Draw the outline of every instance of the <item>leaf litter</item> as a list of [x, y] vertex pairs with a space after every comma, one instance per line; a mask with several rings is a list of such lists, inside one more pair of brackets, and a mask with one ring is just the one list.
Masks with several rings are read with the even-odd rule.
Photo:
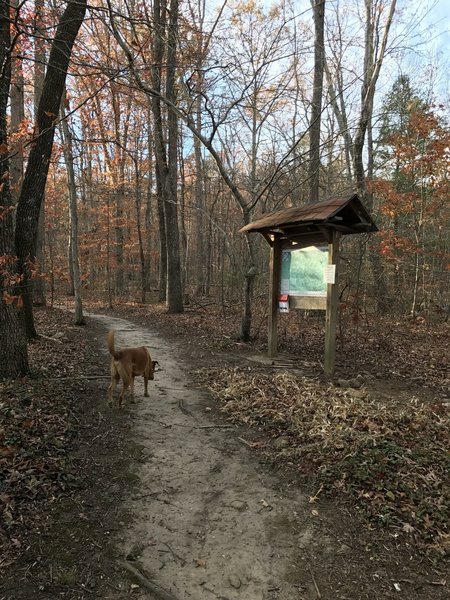
[[[0, 597], [5, 598], [63, 598], [80, 600], [98, 593], [97, 597], [107, 597], [106, 582], [124, 586], [121, 571], [110, 563], [110, 533], [119, 519], [126, 521], [127, 515], [122, 511], [105, 528], [104, 520], [111, 510], [117, 511], [117, 497], [126, 484], [121, 482], [131, 460], [118, 441], [127, 427], [122, 418], [111, 415], [105, 420], [99, 411], [99, 393], [103, 399], [108, 373], [108, 360], [98, 351], [97, 336], [104, 336], [103, 329], [90, 321], [88, 337], [86, 328], [73, 326], [71, 313], [43, 308], [36, 311], [35, 318], [40, 337], [29, 344], [30, 363], [34, 369], [31, 376], [0, 382]], [[116, 489], [104, 494], [105, 484], [113, 481]]]
[[220, 403], [220, 408], [232, 422], [260, 429], [271, 439], [279, 441], [262, 450], [276, 462], [293, 468], [299, 473], [309, 475], [323, 487], [323, 493], [344, 495], [353, 499], [373, 523], [396, 530], [396, 535], [410, 536], [420, 549], [445, 554], [450, 551], [450, 537], [448, 527], [450, 516], [448, 503], [450, 463], [448, 449], [449, 410], [444, 404], [423, 402], [413, 395], [406, 399], [381, 401], [367, 392], [355, 394], [355, 390], [336, 387], [332, 384], [286, 372], [271, 372], [246, 367], [225, 369], [216, 368], [197, 371], [199, 382], [209, 388]]
[[[74, 330], [70, 340], [61, 334], [61, 330], [67, 331], [67, 316], [54, 312], [51, 324], [40, 322], [44, 313], [38, 313], [38, 322], [45, 336], [30, 345], [29, 351], [34, 370], [33, 375], [12, 381], [0, 382], [0, 513], [2, 517], [0, 524], [0, 540], [3, 544], [3, 550], [18, 550], [24, 543], [20, 540], [22, 532], [38, 520], [43, 505], [51, 505], [62, 495], [80, 486], [80, 477], [70, 455], [70, 450], [77, 435], [76, 397], [85, 390], [85, 383], [78, 377], [70, 378], [61, 385], [60, 379], [77, 372], [80, 364], [89, 352], [83, 341], [83, 332]], [[10, 543], [15, 538], [16, 544]], [[64, 338], [63, 352], [61, 347]]]
[[[359, 339], [353, 344], [351, 327], [338, 340], [338, 375], [347, 377], [359, 372], [372, 376], [379, 393], [386, 384], [389, 394], [372, 394], [371, 389], [348, 390], [314, 378], [320, 374], [322, 325], [318, 319], [303, 319], [293, 313], [280, 324], [280, 348], [297, 355], [290, 367], [307, 365], [309, 377], [301, 377], [282, 368], [203, 369], [196, 375], [203, 385], [211, 388], [227, 418], [260, 431], [258, 440], [245, 443], [288, 471], [307, 476], [316, 493], [309, 499], [313, 505], [321, 495], [348, 499], [365, 513], [369, 523], [384, 526], [394, 537], [429, 553], [449, 553], [448, 514], [448, 446], [446, 438], [448, 427], [448, 325], [434, 328], [380, 324], [380, 328], [359, 325]], [[37, 313], [40, 331], [46, 336], [30, 346], [31, 363], [36, 367], [35, 376], [0, 385], [0, 439], [1, 513], [0, 542], [2, 553], [0, 568], [16, 571], [13, 564], [18, 556], [28, 553], [28, 531], [46, 531], [54, 504], [95, 487], [93, 481], [82, 482], [99, 467], [97, 458], [92, 468], [85, 468], [70, 454], [86, 435], [92, 445], [115, 447], [114, 456], [127, 463], [110, 429], [92, 413], [86, 429], [85, 412], [93, 412], [88, 403], [92, 393], [92, 381], [105, 371], [105, 363], [83, 329], [71, 326], [69, 315], [56, 311]], [[116, 307], [115, 314], [125, 314], [183, 340], [199, 367], [224, 363], [235, 364], [252, 351], [265, 351], [265, 332], [259, 327], [251, 344], [240, 344], [235, 335], [237, 316], [229, 310], [226, 316], [216, 307], [183, 315], [167, 315], [161, 307], [122, 307]], [[98, 510], [90, 503], [91, 522], [84, 527], [94, 541], [77, 534], [82, 542], [79, 553], [90, 547], [94, 553], [77, 591], [66, 588], [67, 598], [84, 598], [90, 588], [104, 580], [97, 570], [102, 567], [111, 527], [104, 531], [101, 515], [109, 512], [97, 498]], [[108, 456], [109, 465], [100, 467], [112, 474], [122, 468]], [[38, 561], [33, 568], [36, 583], [45, 578]], [[233, 361], [219, 360], [224, 351], [233, 353]], [[429, 580], [426, 584], [446, 586], [444, 579]], [[92, 518], [99, 523], [94, 540]], [[258, 322], [263, 323], [263, 313], [255, 312]], [[120, 429], [124, 424], [118, 420], [113, 427]], [[89, 458], [99, 455], [89, 449]], [[404, 394], [396, 398], [396, 388]]]

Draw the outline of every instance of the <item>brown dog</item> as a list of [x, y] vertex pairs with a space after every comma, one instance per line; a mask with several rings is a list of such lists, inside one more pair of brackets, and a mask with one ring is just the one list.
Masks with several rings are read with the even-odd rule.
[[111, 383], [108, 389], [108, 403], [112, 405], [115, 388], [121, 378], [122, 382], [122, 389], [118, 403], [119, 406], [123, 405], [125, 393], [129, 386], [131, 390], [132, 399], [134, 395], [134, 377], [139, 376], [144, 376], [144, 387], [145, 391], [144, 396], [148, 397], [148, 380], [153, 380], [155, 368], [159, 361], [152, 361], [148, 350], [144, 347], [130, 348], [126, 348], [116, 351], [114, 344], [115, 331], [108, 331], [107, 344], [109, 352], [112, 356], [111, 367]]

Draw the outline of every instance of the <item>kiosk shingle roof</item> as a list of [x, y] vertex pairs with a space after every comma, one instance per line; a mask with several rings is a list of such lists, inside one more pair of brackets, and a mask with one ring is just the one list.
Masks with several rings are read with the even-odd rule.
[[304, 224], [313, 223], [336, 229], [341, 229], [343, 233], [360, 233], [377, 231], [378, 229], [356, 194], [336, 197], [319, 202], [298, 207], [287, 208], [265, 214], [259, 219], [241, 228], [239, 232], [252, 232], [269, 233], [273, 230], [282, 231], [287, 230], [292, 231], [296, 225], [300, 227]]

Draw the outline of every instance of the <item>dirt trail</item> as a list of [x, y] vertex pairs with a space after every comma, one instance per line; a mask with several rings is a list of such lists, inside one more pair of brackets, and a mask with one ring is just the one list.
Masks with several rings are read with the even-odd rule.
[[317, 557], [338, 555], [349, 549], [333, 538], [318, 534], [308, 497], [296, 490], [283, 489], [282, 482], [262, 470], [233, 430], [212, 421], [208, 416], [209, 397], [194, 389], [190, 376], [188, 360], [181, 348], [168, 343], [153, 331], [141, 329], [126, 320], [95, 315], [105, 326], [116, 330], [116, 347], [146, 345], [162, 367], [150, 386], [150, 398], [144, 398], [142, 377], [136, 380], [135, 402], [125, 409], [126, 418], [133, 419], [135, 442], [145, 450], [146, 460], [137, 467], [138, 491], [131, 501], [132, 524], [120, 540], [124, 555], [136, 560], [133, 564], [143, 568], [153, 581], [179, 599], [284, 600], [317, 598], [319, 585], [313, 571]]

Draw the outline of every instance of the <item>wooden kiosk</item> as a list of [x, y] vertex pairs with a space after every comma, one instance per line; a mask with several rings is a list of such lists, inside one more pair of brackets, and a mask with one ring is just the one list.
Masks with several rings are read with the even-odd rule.
[[283, 250], [296, 250], [313, 246], [328, 245], [328, 282], [326, 286], [326, 294], [322, 297], [288, 297], [289, 308], [304, 308], [326, 310], [325, 352], [324, 371], [327, 376], [333, 376], [335, 367], [335, 351], [338, 298], [338, 284], [339, 243], [341, 235], [376, 232], [378, 229], [356, 194], [342, 197], [336, 197], [320, 202], [299, 207], [288, 208], [266, 214], [258, 220], [243, 227], [239, 232], [250, 233], [260, 233], [270, 245], [270, 281], [269, 304], [268, 345], [268, 357], [276, 357], [278, 340], [277, 327], [281, 278], [281, 264]]

